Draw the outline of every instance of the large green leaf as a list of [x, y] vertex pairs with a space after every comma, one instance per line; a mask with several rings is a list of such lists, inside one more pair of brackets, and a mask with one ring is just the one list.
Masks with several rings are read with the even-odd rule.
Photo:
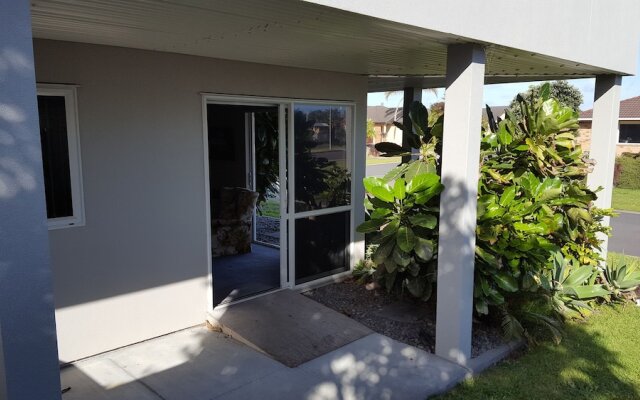
[[400, 178], [395, 181], [393, 188], [393, 192], [396, 198], [400, 200], [404, 200], [406, 195], [405, 184], [405, 183], [404, 179]]
[[432, 259], [434, 254], [434, 244], [432, 240], [430, 240], [418, 237], [415, 245], [414, 250], [417, 256], [424, 261], [428, 261]]
[[593, 267], [588, 265], [582, 266], [571, 272], [569, 274], [564, 280], [563, 285], [568, 286], [580, 285], [586, 281], [593, 273]]
[[416, 243], [416, 237], [413, 231], [410, 227], [406, 226], [401, 226], [396, 234], [396, 243], [403, 251], [407, 252], [411, 251], [414, 247]]
[[367, 177], [363, 179], [363, 184], [365, 188], [370, 194], [383, 201], [388, 202], [394, 202], [394, 195], [391, 189], [388, 184], [381, 179], [376, 177]]
[[385, 208], [377, 208], [372, 212], [371, 213], [371, 219], [376, 219], [381, 220], [390, 215], [393, 212], [389, 209]]
[[416, 194], [415, 199], [415, 204], [426, 204], [430, 200], [436, 196], [441, 193], [444, 187], [441, 183], [438, 183], [432, 186], [427, 189]]
[[420, 160], [415, 160], [409, 164], [405, 174], [405, 179], [410, 182], [417, 175], [428, 173], [435, 174], [436, 170], [435, 165], [431, 162]]
[[513, 276], [508, 273], [504, 272], [500, 272], [493, 275], [494, 280], [500, 288], [509, 292], [516, 292], [518, 289], [518, 282]]
[[379, 152], [384, 153], [383, 156], [392, 156], [410, 154], [412, 149], [407, 149], [397, 144], [390, 142], [382, 142], [374, 145], [374, 146]]
[[409, 220], [412, 224], [423, 227], [429, 229], [434, 229], [437, 224], [437, 219], [434, 215], [421, 213], [423, 214], [418, 214], [410, 216]]
[[436, 185], [441, 181], [438, 175], [431, 173], [422, 173], [424, 174], [415, 175], [408, 183], [406, 187], [406, 192], [411, 194], [427, 189]]
[[504, 207], [506, 206], [507, 207], [512, 203], [515, 198], [517, 190], [517, 186], [508, 186], [504, 191], [500, 198], [499, 204]]
[[383, 220], [378, 220], [372, 219], [367, 221], [366, 221], [361, 224], [357, 227], [356, 231], [360, 233], [367, 233], [376, 232], [378, 231], [380, 227], [384, 222]]
[[401, 250], [397, 247], [395, 247], [392, 253], [392, 258], [395, 263], [402, 267], [406, 267], [411, 263], [412, 259], [412, 257], [407, 253]]
[[578, 299], [588, 299], [598, 297], [606, 297], [610, 295], [610, 292], [602, 285], [592, 285], [588, 286], [586, 285], [584, 286], [578, 286], [572, 287], [572, 289]]
[[569, 217], [573, 222], [577, 222], [581, 220], [583, 220], [587, 222], [591, 222], [592, 218], [588, 211], [582, 208], [579, 208], [575, 207], [568, 210], [567, 209], [567, 214]]
[[400, 225], [400, 221], [397, 219], [393, 219], [395, 220], [392, 220], [383, 228], [381, 233], [383, 237], [387, 237], [395, 234], [398, 230]]
[[422, 103], [418, 101], [414, 101], [411, 105], [410, 116], [413, 126], [415, 133], [420, 136], [424, 136], [427, 131], [428, 127], [428, 112], [426, 108]]
[[390, 255], [395, 245], [395, 240], [387, 240], [380, 244], [372, 256], [373, 262], [377, 265], [382, 265], [387, 259]]

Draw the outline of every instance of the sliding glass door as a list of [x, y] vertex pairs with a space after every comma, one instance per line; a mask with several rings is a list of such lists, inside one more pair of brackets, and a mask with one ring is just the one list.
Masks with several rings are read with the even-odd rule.
[[210, 213], [212, 301], [214, 305], [229, 302], [279, 288], [293, 287], [349, 270], [353, 232], [352, 179], [354, 110], [351, 104], [268, 98], [250, 98], [212, 95], [206, 97], [206, 132]]
[[353, 108], [349, 105], [313, 103], [293, 103], [289, 137], [290, 148], [289, 155], [289, 178], [293, 185], [289, 194], [290, 214], [290, 261], [295, 265], [293, 283], [297, 285], [349, 270], [352, 223], [352, 189], [351, 174], [352, 166]]

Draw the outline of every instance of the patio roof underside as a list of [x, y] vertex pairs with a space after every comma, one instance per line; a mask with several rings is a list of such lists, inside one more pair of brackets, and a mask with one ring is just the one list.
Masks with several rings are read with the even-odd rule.
[[[147, 1], [103, 0], [34, 0], [32, 4], [33, 37], [126, 47], [268, 64], [351, 73], [368, 76], [369, 92], [395, 90], [408, 86], [428, 88], [445, 86], [446, 51], [449, 44], [473, 42], [463, 37], [393, 22], [304, 2], [284, 0], [210, 1], [205, 0]], [[585, 77], [614, 72], [597, 67], [488, 43], [482, 43], [486, 48], [486, 84], [496, 83]]]

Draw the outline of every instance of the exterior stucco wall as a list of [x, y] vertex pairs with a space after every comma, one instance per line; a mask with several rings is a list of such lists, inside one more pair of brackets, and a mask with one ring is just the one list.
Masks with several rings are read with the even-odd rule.
[[[364, 174], [366, 118], [366, 78], [352, 75], [262, 65], [123, 48], [43, 40], [35, 40], [37, 82], [78, 84], [78, 109], [86, 222], [85, 226], [50, 231], [58, 337], [61, 361], [69, 361], [204, 322], [207, 305], [207, 252], [202, 101], [201, 92], [297, 98], [348, 100], [356, 102], [356, 143], [362, 143], [362, 151], [356, 151], [356, 176]], [[365, 194], [358, 184], [354, 197], [357, 225], [363, 217], [360, 200]], [[362, 238], [357, 236], [356, 256], [362, 252]]]

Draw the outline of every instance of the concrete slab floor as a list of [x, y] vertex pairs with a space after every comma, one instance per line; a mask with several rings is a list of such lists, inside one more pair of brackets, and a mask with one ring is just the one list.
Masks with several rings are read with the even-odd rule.
[[463, 378], [467, 370], [446, 360], [378, 334], [372, 334], [295, 368], [289, 368], [254, 350], [220, 333], [210, 332], [201, 326], [189, 329], [83, 360], [61, 371], [62, 386], [72, 388], [62, 396], [63, 400], [89, 399], [106, 400], [134, 400], [285, 399], [329, 400], [334, 399], [422, 399], [447, 389]]

